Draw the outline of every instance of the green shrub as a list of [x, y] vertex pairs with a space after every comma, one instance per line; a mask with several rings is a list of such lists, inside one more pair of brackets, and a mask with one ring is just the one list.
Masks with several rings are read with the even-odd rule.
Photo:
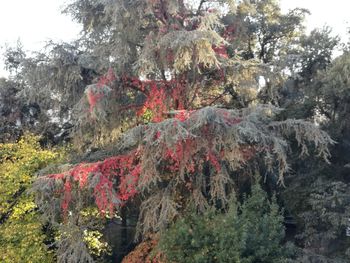
[[266, 193], [257, 182], [252, 188], [252, 192], [250, 196], [244, 199], [243, 203], [239, 204], [233, 197], [230, 203], [230, 207], [227, 212], [222, 213], [216, 209], [211, 209], [202, 215], [198, 215], [194, 210], [190, 211], [186, 216], [177, 220], [166, 232], [162, 233], [158, 247], [166, 256], [170, 262], [197, 263], [229, 262], [246, 263], [264, 263], [285, 262], [292, 254], [293, 250], [288, 248], [282, 244], [285, 235], [283, 223], [283, 217], [274, 197], [269, 201]]

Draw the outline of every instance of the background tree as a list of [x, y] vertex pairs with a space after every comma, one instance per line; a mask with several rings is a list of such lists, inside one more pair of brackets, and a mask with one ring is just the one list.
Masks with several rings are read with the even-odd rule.
[[[299, 164], [299, 172], [303, 176], [297, 175], [290, 178], [290, 189], [285, 190], [286, 197], [285, 199], [289, 206], [299, 218], [300, 222], [299, 238], [307, 249], [309, 256], [304, 260], [322, 260], [325, 262], [332, 262], [333, 259], [342, 262], [347, 260], [344, 255], [348, 253], [347, 239], [345, 235], [345, 229], [348, 224], [349, 213], [348, 208], [348, 194], [346, 189], [349, 183], [347, 179], [349, 158], [348, 152], [349, 148], [347, 132], [349, 128], [347, 124], [347, 95], [343, 92], [347, 89], [346, 80], [347, 73], [346, 72], [348, 55], [346, 51], [344, 54], [335, 59], [324, 69], [320, 69], [314, 76], [311, 82], [305, 86], [308, 90], [305, 92], [311, 96], [300, 105], [313, 105], [313, 115], [310, 116], [319, 121], [338, 143], [332, 147], [332, 160], [331, 165], [326, 167], [318, 162], [311, 165]], [[310, 186], [306, 190], [305, 183]], [[292, 199], [292, 195], [300, 197]], [[310, 114], [310, 112], [304, 112], [304, 114]]]
[[35, 172], [53, 162], [62, 161], [62, 153], [58, 151], [43, 150], [40, 147], [37, 136], [26, 135], [16, 143], [12, 143], [0, 144], [0, 205], [0, 257], [1, 261], [6, 263], [15, 262], [54, 262], [55, 255], [52, 250], [48, 249], [46, 245], [50, 242], [50, 236], [45, 234], [43, 230], [43, 226], [40, 222], [40, 216], [37, 212], [37, 208], [34, 202], [34, 198], [33, 194], [29, 195], [26, 192], [30, 186]]

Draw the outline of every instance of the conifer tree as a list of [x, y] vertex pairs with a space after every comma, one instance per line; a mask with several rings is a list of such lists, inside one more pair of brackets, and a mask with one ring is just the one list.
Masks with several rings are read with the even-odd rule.
[[293, 254], [292, 250], [282, 244], [284, 234], [283, 217], [274, 197], [271, 203], [268, 199], [267, 194], [261, 187], [258, 182], [254, 182], [250, 196], [244, 199], [241, 205], [237, 201], [234, 196], [230, 199], [228, 212], [222, 213], [214, 209], [210, 209], [200, 216], [192, 211], [177, 221], [162, 235], [158, 245], [160, 252], [165, 253], [166, 259], [176, 262], [243, 262], [247, 263], [252, 262], [282, 262], [288, 258]]
[[[280, 118], [282, 109], [271, 105], [278, 103], [274, 98], [277, 84], [282, 75], [270, 71], [275, 67], [269, 64], [274, 57], [283, 58], [284, 46], [296, 36], [301, 25], [303, 11], [297, 10], [283, 16], [274, 1], [257, 1], [251, 2], [217, 1], [147, 0], [138, 1], [76, 0], [65, 10], [84, 26], [84, 36], [80, 41], [82, 53], [71, 47], [55, 46], [47, 62], [37, 64], [32, 76], [51, 70], [52, 77], [42, 87], [50, 87], [57, 93], [60, 100], [64, 101], [72, 94], [80, 94], [81, 98], [68, 114], [75, 122], [75, 135], [82, 142], [109, 141], [112, 146], [106, 151], [89, 157], [90, 161], [70, 164], [51, 168], [38, 177], [34, 184], [37, 205], [47, 221], [58, 230], [57, 244], [58, 262], [93, 262], [97, 257], [90, 254], [86, 240], [86, 232], [100, 230], [104, 223], [120, 214], [123, 207], [140, 203], [136, 239], [141, 240], [166, 230], [170, 224], [182, 215], [189, 205], [194, 204], [196, 213], [203, 213], [210, 207], [226, 208], [231, 193], [240, 192], [240, 181], [248, 181], [258, 170], [284, 185], [284, 175], [290, 171], [289, 154], [299, 152], [301, 157], [313, 152], [327, 162], [329, 158], [328, 146], [333, 143], [329, 136], [313, 124], [302, 120]], [[247, 21], [263, 26], [247, 34], [241, 30]], [[253, 35], [256, 42], [245, 50], [242, 44]], [[261, 75], [270, 81], [264, 87], [258, 84]], [[110, 133], [121, 139], [104, 140]], [[272, 8], [274, 16], [266, 16], [265, 11]], [[258, 46], [260, 51], [251, 51]]]
[[[340, 175], [346, 172], [348, 160], [346, 150], [348, 123], [346, 74], [348, 61], [347, 54], [336, 60], [325, 76], [316, 72], [328, 68], [337, 39], [329, 37], [329, 30], [315, 31], [304, 37], [302, 22], [307, 10], [295, 9], [286, 14], [281, 12], [277, 1], [266, 0], [252, 1], [223, 1], [139, 0], [135, 1], [75, 0], [64, 10], [83, 26], [83, 36], [74, 43], [49, 43], [45, 50], [33, 56], [26, 55], [20, 47], [6, 50], [5, 65], [11, 72], [11, 78], [0, 82], [0, 115], [1, 141], [17, 139], [23, 131], [28, 129], [45, 135], [48, 142], [57, 143], [71, 136], [75, 146], [83, 151], [90, 150], [91, 154], [72, 158], [71, 163], [49, 168], [41, 173], [34, 185], [38, 205], [45, 218], [56, 230], [57, 259], [61, 262], [92, 262], [109, 250], [100, 232], [109, 221], [120, 215], [125, 218], [124, 208], [139, 207], [137, 239], [143, 240], [163, 232], [194, 203], [194, 214], [206, 213], [209, 208], [225, 209], [232, 193], [242, 194], [246, 185], [257, 170], [269, 181], [276, 181], [282, 185], [289, 170], [302, 167], [300, 158], [315, 153], [322, 157], [319, 162], [311, 161], [318, 170], [326, 170], [329, 154], [327, 146], [333, 142], [327, 134], [311, 123], [287, 118], [293, 116], [313, 118], [319, 110], [327, 119], [325, 123], [331, 133], [342, 142], [334, 152], [339, 159], [336, 167]], [[303, 220], [305, 243], [330, 242], [342, 235], [347, 211], [343, 206], [332, 208], [334, 197], [346, 203], [346, 183], [340, 180], [329, 185], [329, 176], [316, 181], [314, 173], [303, 182], [302, 192], [307, 191], [309, 212], [297, 211]], [[302, 105], [302, 112], [284, 111], [277, 106]], [[324, 217], [318, 217], [324, 207], [330, 207]], [[315, 222], [320, 222], [322, 233], [314, 235], [320, 228]], [[95, 152], [95, 147], [108, 149]], [[310, 185], [312, 189], [305, 190], [304, 185]], [[327, 190], [323, 198], [319, 195]], [[287, 200], [300, 201], [292, 197]], [[292, 76], [284, 73], [292, 71]]]

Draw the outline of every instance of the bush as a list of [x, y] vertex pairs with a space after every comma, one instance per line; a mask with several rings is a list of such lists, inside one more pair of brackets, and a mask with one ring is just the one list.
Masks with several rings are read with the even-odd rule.
[[199, 216], [194, 210], [190, 211], [185, 217], [179, 219], [165, 232], [161, 236], [159, 244], [159, 248], [166, 256], [170, 262], [199, 263], [228, 262], [251, 263], [255, 262], [264, 263], [284, 262], [291, 256], [293, 251], [282, 244], [285, 235], [283, 223], [283, 217], [276, 202], [275, 197], [269, 202], [267, 195], [257, 182], [252, 188], [251, 196], [244, 198], [243, 203], [240, 205], [234, 197], [230, 202], [230, 207], [226, 213], [222, 213], [216, 209], [211, 209]]

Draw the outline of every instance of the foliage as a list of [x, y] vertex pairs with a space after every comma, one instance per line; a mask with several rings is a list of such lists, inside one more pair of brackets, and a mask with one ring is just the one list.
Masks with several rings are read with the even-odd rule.
[[302, 218], [305, 223], [305, 230], [300, 234], [299, 238], [303, 239], [309, 248], [313, 248], [317, 253], [321, 252], [318, 250], [324, 250], [323, 253], [330, 255], [334, 252], [335, 243], [339, 244], [343, 243], [341, 246], [344, 246], [344, 238], [345, 230], [348, 225], [348, 218], [350, 217], [349, 204], [349, 195], [347, 192], [348, 184], [337, 181], [329, 182], [328, 180], [324, 181], [322, 179], [318, 179], [312, 186], [313, 191], [310, 192], [310, 197], [307, 201], [308, 206], [310, 206], [310, 210], [306, 211], [301, 214]]
[[329, 120], [329, 125], [334, 127], [329, 127], [334, 135], [338, 137], [346, 133], [345, 131], [349, 129], [348, 122], [348, 102], [349, 98], [348, 93], [349, 88], [348, 83], [349, 59], [350, 57], [348, 53], [344, 53], [344, 54], [335, 59], [327, 70], [317, 75], [314, 88], [314, 92], [320, 94], [315, 98], [318, 107], [323, 115]]
[[333, 53], [335, 48], [339, 43], [339, 36], [334, 36], [336, 37], [331, 36], [331, 30], [329, 27], [325, 27], [321, 29], [316, 29], [312, 31], [309, 35], [302, 36], [300, 45], [302, 49], [300, 56], [300, 63], [302, 67], [300, 75], [306, 81], [312, 81], [314, 76], [316, 75], [318, 71], [324, 70], [331, 64], [332, 58]]
[[16, 141], [23, 135], [24, 131], [29, 130], [34, 133], [40, 130], [38, 128], [35, 124], [40, 121], [48, 121], [41, 113], [38, 104], [34, 103], [25, 103], [19, 96], [21, 88], [21, 84], [17, 81], [10, 79], [1, 78], [0, 81], [0, 129], [1, 132], [0, 139], [0, 143], [12, 142]]
[[162, 234], [158, 246], [161, 251], [165, 253], [167, 259], [171, 262], [238, 262], [246, 263], [253, 262], [282, 262], [290, 256], [292, 251], [282, 244], [284, 234], [283, 217], [281, 213], [274, 197], [269, 202], [266, 192], [260, 187], [259, 183], [255, 183], [252, 188], [251, 196], [244, 198], [243, 203], [239, 204], [234, 197], [230, 200], [228, 213], [224, 213], [212, 208], [200, 216], [193, 210], [183, 217], [178, 219], [170, 228]]
[[67, 131], [71, 129], [70, 118], [72, 105], [80, 98], [89, 77], [90, 73], [88, 71], [83, 77], [79, 74], [85, 69], [77, 63], [77, 57], [79, 52], [73, 45], [65, 44], [55, 44], [51, 43], [47, 45], [45, 52], [41, 52], [35, 53], [35, 56], [30, 56], [24, 53], [23, 48], [20, 44], [15, 48], [8, 48], [4, 54], [6, 67], [10, 70], [10, 76], [8, 80], [3, 79], [0, 83], [0, 100], [2, 103], [0, 110], [0, 117], [3, 121], [0, 126], [4, 131], [14, 129], [20, 133], [7, 139], [14, 142], [22, 134], [29, 131], [33, 133], [42, 135], [42, 140], [51, 145], [67, 140]]
[[[77, 154], [67, 165], [57, 165], [42, 171], [33, 186], [37, 204], [48, 223], [57, 233], [55, 241], [58, 262], [71, 262], [103, 260], [103, 254], [109, 250], [102, 234], [103, 228], [122, 214], [121, 208], [133, 206], [138, 208], [138, 237], [144, 239], [134, 254], [135, 258], [155, 245], [153, 240], [147, 243], [150, 234], [160, 233], [185, 213], [192, 203], [194, 212], [216, 218], [226, 217], [217, 211], [206, 211], [210, 206], [226, 207], [233, 193], [243, 194], [256, 170], [265, 176], [268, 190], [284, 183], [299, 195], [293, 196], [286, 191], [279, 201], [297, 216], [298, 227], [303, 230], [299, 243], [304, 249], [321, 257], [329, 257], [328, 252], [312, 245], [323, 239], [322, 247], [337, 239], [346, 248], [346, 243], [341, 235], [344, 224], [346, 198], [348, 151], [349, 139], [347, 81], [348, 53], [332, 61], [332, 53], [340, 40], [326, 28], [305, 35], [303, 21], [308, 11], [298, 8], [283, 14], [277, 0], [244, 1], [226, 0], [215, 1], [153, 0], [118, 1], [104, 0], [72, 0], [64, 10], [83, 26], [82, 37], [71, 43], [49, 43], [43, 51], [30, 55], [24, 53], [22, 45], [5, 51], [5, 65], [12, 72], [9, 79], [0, 80], [0, 130], [4, 131], [2, 140], [13, 140], [27, 129], [45, 135], [42, 142], [55, 144], [72, 139]], [[330, 160], [336, 178], [324, 173]], [[337, 145], [320, 127], [325, 127], [339, 141]], [[322, 182], [317, 180], [316, 171], [322, 170]], [[334, 198], [341, 200], [334, 208], [331, 204]], [[261, 250], [254, 250], [246, 253], [255, 254]], [[316, 121], [316, 125], [301, 119]], [[316, 161], [314, 155], [324, 157]], [[237, 218], [245, 214], [238, 211]], [[305, 196], [305, 204], [299, 204]]]
[[[246, 176], [252, 176], [254, 166], [277, 172], [279, 181], [283, 184], [283, 177], [289, 168], [287, 160], [288, 141], [284, 139], [294, 135], [299, 144], [302, 155], [307, 154], [307, 146], [309, 142], [314, 143], [315, 148], [327, 161], [328, 153], [326, 145], [333, 142], [328, 135], [309, 123], [301, 121], [273, 121], [275, 108], [261, 106], [254, 109], [245, 109], [241, 111], [212, 108], [205, 108], [190, 114], [187, 120], [169, 119], [159, 123], [153, 123], [132, 129], [124, 136], [119, 145], [120, 149], [130, 149], [127, 154], [108, 158], [96, 163], [80, 164], [63, 173], [47, 175], [38, 178], [33, 186], [37, 196], [37, 204], [41, 210], [55, 226], [62, 220], [69, 220], [70, 224], [79, 224], [79, 210], [96, 204], [102, 214], [107, 213], [110, 217], [126, 201], [133, 198], [137, 194], [142, 194], [138, 228], [140, 237], [165, 229], [187, 206], [190, 200], [194, 203], [198, 211], [203, 211], [211, 204], [218, 202], [225, 206], [234, 188], [233, 173], [241, 174], [244, 169]], [[63, 210], [63, 217], [61, 213], [60, 206]]]
[[[317, 260], [321, 262], [348, 262], [346, 251], [350, 248], [345, 232], [348, 225], [347, 221], [349, 217], [348, 204], [349, 197], [347, 191], [349, 182], [347, 176], [349, 171], [347, 165], [350, 160], [349, 151], [348, 118], [347, 79], [348, 54], [346, 52], [328, 64], [327, 59], [329, 50], [324, 50], [325, 53], [318, 53], [325, 58], [316, 58], [315, 63], [310, 60], [311, 65], [315, 65], [315, 69], [320, 67], [316, 73], [312, 73], [306, 79], [309, 83], [304, 91], [308, 95], [307, 99], [295, 106], [312, 107], [311, 115], [308, 111], [300, 112], [305, 117], [313, 118], [318, 122], [338, 141], [331, 150], [332, 155], [330, 168], [313, 160], [308, 159], [306, 163], [297, 161], [297, 174], [286, 179], [288, 188], [283, 191], [285, 195], [283, 199], [289, 209], [298, 218], [298, 231], [297, 240], [305, 249], [305, 261]], [[330, 38], [322, 43], [324, 44], [331, 43]], [[322, 61], [319, 65], [317, 61]]]
[[234, 25], [240, 27], [237, 31], [242, 34], [238, 39], [244, 47], [244, 54], [245, 58], [257, 58], [265, 63], [271, 62], [277, 58], [285, 56], [288, 52], [287, 50], [303, 32], [303, 25], [302, 23], [309, 10], [298, 8], [291, 10], [286, 14], [282, 14], [278, 1], [272, 0], [259, 0], [257, 1], [241, 1], [237, 7], [237, 21]]
[[[286, 178], [286, 184], [289, 187], [282, 191], [285, 207], [289, 209], [288, 213], [293, 214], [297, 222], [297, 229], [296, 242], [304, 248], [301, 258], [305, 257], [304, 261], [299, 259], [300, 262], [308, 262], [313, 260], [317, 262], [348, 262], [346, 251], [349, 247], [348, 241], [345, 235], [348, 224], [349, 212], [348, 208], [349, 204], [349, 195], [347, 191], [348, 183], [339, 176], [342, 172], [340, 167], [336, 165], [331, 165], [331, 167], [326, 167], [321, 164], [316, 162], [312, 167], [308, 167], [303, 164], [299, 169], [299, 174], [291, 175]], [[307, 189], [304, 185], [308, 185]]]
[[[53, 59], [54, 64], [43, 64], [45, 71], [52, 65], [61, 73], [58, 80], [64, 83], [70, 78], [70, 70], [59, 64], [67, 58], [73, 74], [80, 68], [94, 68], [96, 75], [94, 81], [86, 77], [83, 82], [73, 80], [70, 86], [61, 90], [55, 80], [44, 85], [51, 85], [62, 99], [88, 81], [84, 92], [80, 92], [81, 98], [72, 111], [72, 117], [75, 121], [75, 134], [80, 139], [88, 139], [90, 146], [96, 145], [92, 138], [98, 133], [102, 137], [116, 129], [133, 127], [110, 145], [114, 154], [89, 163], [73, 163], [45, 173], [36, 180], [33, 188], [36, 193], [36, 203], [47, 219], [62, 235], [58, 245], [59, 262], [77, 260], [82, 257], [89, 262], [93, 260], [83, 239], [85, 230], [94, 231], [100, 228], [106, 218], [114, 218], [122, 206], [140, 202], [137, 237], [144, 239], [150, 234], [163, 231], [187, 209], [190, 203], [194, 203], [196, 211], [202, 213], [214, 204], [226, 206], [230, 195], [239, 187], [236, 178], [250, 178], [258, 168], [282, 185], [290, 168], [288, 158], [293, 154], [304, 157], [311, 153], [316, 153], [327, 161], [329, 156], [328, 146], [334, 143], [328, 135], [309, 122], [291, 119], [281, 120], [279, 115], [282, 110], [270, 104], [278, 104], [279, 88], [285, 77], [283, 70], [286, 66], [289, 45], [298, 39], [302, 31], [302, 21], [307, 10], [297, 9], [283, 15], [276, 1], [219, 1], [204, 1], [194, 2], [175, 0], [133, 1], [75, 0], [65, 10], [84, 26], [81, 53], [72, 47], [54, 50], [46, 61]], [[81, 210], [97, 207], [102, 218], [81, 217]], [[258, 81], [265, 78], [266, 85], [262, 86]], [[82, 62], [91, 61], [91, 67]], [[32, 75], [36, 76], [40, 73], [34, 70]]]
[[[302, 29], [304, 10], [294, 10], [284, 15], [274, 1], [237, 2], [233, 1], [181, 1], [177, 0], [165, 1], [127, 1], [77, 0], [68, 5], [65, 11], [82, 24], [84, 29], [82, 38], [70, 44], [49, 43], [43, 51], [31, 56], [24, 54], [22, 47], [8, 49], [5, 55], [7, 68], [13, 69], [11, 77], [18, 86], [17, 97], [21, 99], [20, 105], [28, 105], [40, 113], [40, 118], [35, 117], [39, 124], [38, 132], [46, 131], [56, 142], [66, 138], [59, 138], [58, 134], [74, 131], [78, 146], [83, 149], [103, 145], [119, 137], [121, 129], [135, 124], [135, 115], [147, 109], [158, 109], [150, 99], [156, 91], [167, 100], [167, 106], [159, 109], [156, 119], [169, 110], [193, 109], [216, 104], [231, 105], [244, 107], [262, 97], [266, 103], [267, 97], [276, 96], [277, 85], [280, 81], [280, 66], [266, 66], [267, 60], [261, 58], [263, 63], [243, 54], [247, 52], [260, 53], [284, 57], [289, 43], [297, 37]], [[116, 76], [115, 81], [106, 84], [111, 89], [107, 96], [111, 100], [104, 108], [103, 114], [96, 118], [94, 110], [86, 111], [86, 105], [92, 94], [90, 90], [106, 72], [111, 67]], [[268, 91], [261, 87], [257, 81], [260, 75], [269, 80]], [[46, 126], [47, 118], [53, 117], [60, 121], [55, 125]], [[259, 39], [263, 41], [259, 51], [255, 44]], [[75, 126], [73, 130], [65, 128], [64, 123]], [[134, 82], [146, 79], [142, 89], [140, 84]], [[252, 42], [247, 49], [245, 45], [247, 39]], [[93, 115], [93, 120], [86, 118], [89, 112]], [[112, 139], [107, 138], [109, 134], [113, 131]], [[53, 92], [55, 96], [50, 96], [48, 92]]]
[[62, 153], [58, 151], [46, 150], [41, 149], [37, 137], [30, 135], [26, 135], [16, 143], [10, 143], [0, 144], [0, 245], [0, 261], [9, 263], [16, 262], [53, 262], [54, 258], [53, 251], [48, 249], [45, 243], [48, 239], [43, 230], [43, 226], [40, 222], [40, 217], [37, 212], [37, 208], [34, 202], [33, 194], [29, 195], [25, 192], [30, 186], [36, 172], [40, 169], [62, 157]]
[[153, 236], [148, 239], [143, 241], [139, 244], [137, 246], [134, 250], [125, 257], [123, 258], [122, 263], [136, 263], [140, 262], [149, 263], [155, 262], [160, 263], [164, 263], [168, 261], [165, 258], [163, 253], [159, 252], [158, 253], [154, 253], [156, 248], [159, 241], [159, 237], [155, 236]]

